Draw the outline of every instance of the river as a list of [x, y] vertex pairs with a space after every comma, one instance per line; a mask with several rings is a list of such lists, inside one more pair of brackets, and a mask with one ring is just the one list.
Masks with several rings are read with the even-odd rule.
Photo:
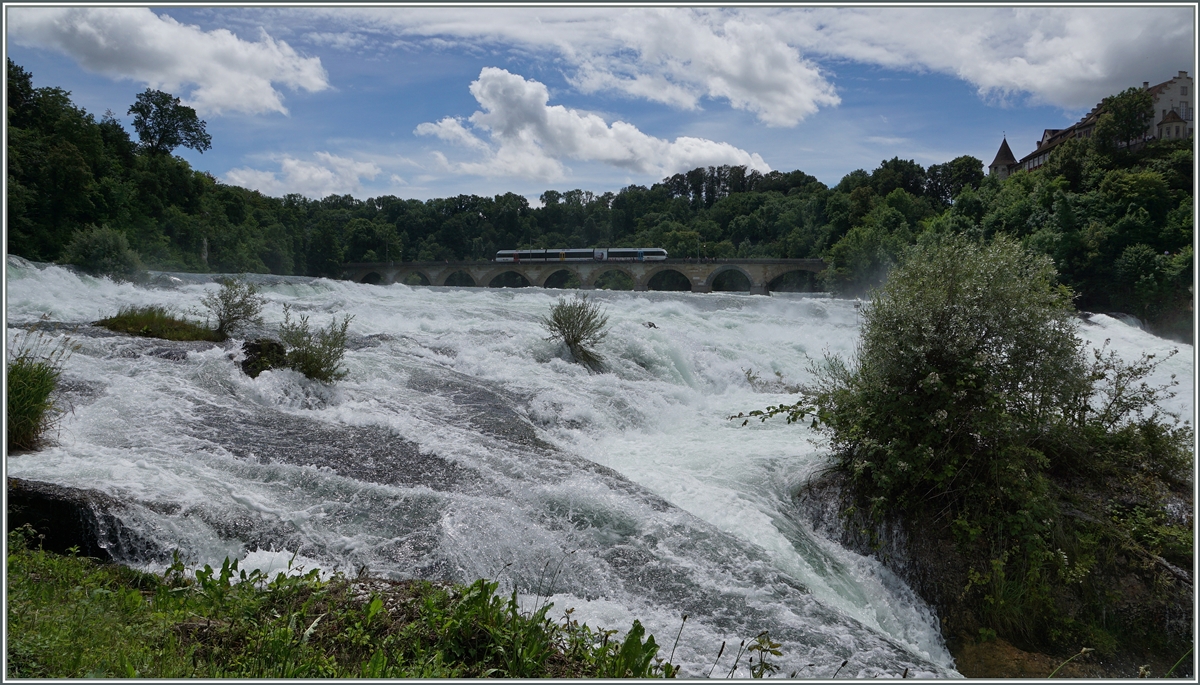
[[[323, 327], [334, 315], [353, 314], [346, 379], [327, 387], [285, 369], [247, 378], [237, 365], [240, 344], [175, 343], [117, 335], [86, 325], [125, 306], [157, 304], [187, 312], [214, 286], [208, 276], [178, 274], [174, 288], [119, 284], [9, 257], [6, 283], [9, 346], [31, 324], [43, 320], [51, 335], [68, 335], [80, 346], [64, 365], [63, 396], [70, 405], [48, 449], [8, 459], [8, 475], [103, 491], [131, 504], [126, 524], [161, 550], [180, 549], [189, 565], [218, 564], [227, 556], [272, 572], [292, 566], [466, 582], [485, 576], [520, 592], [525, 605], [547, 601], [592, 625], [626, 630], [636, 617], [668, 652], [687, 613], [675, 656], [685, 676], [728, 675], [738, 643], [766, 630], [782, 646], [781, 673], [809, 677], [918, 677], [958, 677], [929, 607], [883, 566], [819, 537], [796, 515], [793, 495], [829, 458], [817, 435], [804, 426], [727, 420], [731, 414], [791, 400], [788, 387], [808, 381], [813, 358], [853, 352], [860, 318], [854, 302], [820, 295], [640, 292], [589, 292], [608, 314], [610, 333], [596, 349], [608, 359], [606, 372], [592, 375], [546, 336], [538, 321], [567, 290], [378, 286], [296, 277], [255, 276], [267, 297], [265, 331], [279, 325], [285, 303]], [[1181, 349], [1159, 369], [1159, 382], [1174, 372], [1182, 384], [1168, 408], [1192, 416], [1192, 347], [1159, 339], [1115, 318], [1094, 314], [1079, 333], [1097, 346], [1107, 339], [1123, 357]], [[163, 561], [130, 549], [113, 552], [136, 566], [161, 570]], [[736, 675], [748, 677], [745, 655]], [[713, 670], [723, 640], [729, 645]]]

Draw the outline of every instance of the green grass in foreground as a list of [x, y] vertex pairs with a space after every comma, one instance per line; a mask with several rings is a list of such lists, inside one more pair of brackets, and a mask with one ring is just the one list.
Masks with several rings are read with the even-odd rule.
[[302, 575], [268, 577], [260, 572], [247, 573], [228, 561], [217, 571], [206, 566], [188, 577], [178, 561], [162, 576], [33, 549], [34, 532], [27, 527], [9, 535], [8, 578], [8, 678], [123, 677], [154, 678], [209, 677], [423, 677], [672, 677], [677, 669], [657, 656], [658, 646], [636, 620], [624, 640], [610, 639], [616, 631], [594, 630], [565, 616], [559, 623], [547, 618], [548, 604], [531, 613], [519, 611], [514, 596], [496, 596], [496, 584], [482, 579], [469, 586], [440, 587], [423, 581], [397, 582], [336, 576], [323, 582], [315, 569]]
[[143, 307], [122, 307], [116, 315], [95, 323], [110, 330], [139, 336], [178, 341], [205, 341], [222, 342], [226, 337], [206, 327], [175, 316], [164, 307], [151, 305]]

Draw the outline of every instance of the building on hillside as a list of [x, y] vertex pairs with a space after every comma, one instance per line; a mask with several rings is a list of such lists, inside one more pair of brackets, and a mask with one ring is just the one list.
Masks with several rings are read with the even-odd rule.
[[[1194, 135], [1194, 96], [1193, 78], [1185, 71], [1180, 71], [1176, 77], [1154, 86], [1144, 81], [1142, 88], [1150, 92], [1154, 100], [1154, 116], [1141, 139], [1133, 142], [1132, 147], [1139, 147], [1152, 140], [1159, 139], [1186, 138]], [[1041, 140], [1036, 142], [1035, 150], [1017, 161], [1004, 139], [995, 161], [989, 168], [989, 174], [998, 175], [1001, 180], [1017, 170], [1033, 171], [1045, 163], [1053, 149], [1067, 140], [1074, 138], [1090, 138], [1093, 134], [1098, 118], [1102, 114], [1101, 103], [1092, 108], [1079, 122], [1065, 129], [1045, 129]]]
[[1008, 176], [1013, 168], [1017, 165], [1017, 161], [1008, 144], [1005, 137], [994, 160], [989, 166], [989, 175], [996, 175], [1002, 180]]
[[1192, 122], [1184, 119], [1175, 109], [1168, 110], [1156, 126], [1156, 138], [1165, 139], [1187, 137], [1192, 135]]

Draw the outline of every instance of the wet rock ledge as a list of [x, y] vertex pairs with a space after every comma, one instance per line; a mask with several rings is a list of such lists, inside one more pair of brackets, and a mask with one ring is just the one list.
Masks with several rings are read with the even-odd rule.
[[29, 524], [40, 536], [35, 543], [48, 551], [63, 553], [73, 547], [78, 548], [78, 554], [108, 562], [159, 556], [151, 543], [127, 528], [119, 518], [126, 506], [115, 498], [95, 490], [66, 487], [44, 482], [8, 477], [6, 493], [7, 531]]
[[[877, 522], [855, 506], [848, 482], [843, 473], [832, 469], [813, 478], [797, 492], [794, 501], [798, 518], [812, 526], [814, 532], [862, 555], [875, 557], [907, 584], [932, 607], [939, 618], [941, 633], [960, 673], [968, 678], [1006, 679], [1011, 678], [1044, 678], [1072, 655], [1033, 645], [1025, 646], [1038, 651], [1026, 651], [1001, 638], [980, 639], [980, 622], [962, 599], [962, 589], [967, 586], [967, 564], [956, 551], [948, 522], [918, 521], [913, 528], [921, 533], [912, 534], [896, 521]], [[1061, 678], [1137, 678], [1140, 667], [1148, 667], [1151, 674], [1162, 674], [1171, 669], [1174, 659], [1118, 648], [1117, 652], [1103, 659], [1094, 653], [1073, 660], [1058, 673]], [[1150, 582], [1135, 572], [1107, 579], [1108, 585], [1134, 597], [1146, 596]], [[1193, 606], [1190, 579], [1179, 588], [1180, 607]], [[1175, 677], [1191, 678], [1189, 664], [1185, 663], [1176, 668]], [[1113, 611], [1127, 611], [1136, 599], [1114, 604]]]

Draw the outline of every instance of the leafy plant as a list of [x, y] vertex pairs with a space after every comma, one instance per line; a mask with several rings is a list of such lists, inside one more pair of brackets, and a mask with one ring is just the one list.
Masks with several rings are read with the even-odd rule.
[[779, 671], [779, 666], [769, 661], [768, 656], [783, 656], [779, 648], [781, 644], [772, 641], [767, 631], [762, 631], [748, 647], [748, 651], [758, 653], [758, 663], [754, 664], [754, 656], [750, 657], [752, 678], [765, 678]]
[[541, 317], [540, 322], [551, 334], [546, 340], [558, 340], [565, 344], [576, 362], [583, 364], [593, 371], [602, 369], [603, 357], [591, 349], [607, 336], [605, 328], [609, 319], [597, 303], [587, 301], [586, 296], [578, 296], [573, 300], [560, 299], [553, 307], [549, 317]]
[[349, 372], [340, 366], [346, 350], [348, 324], [354, 317], [346, 314], [339, 325], [335, 315], [327, 329], [310, 330], [308, 316], [300, 316], [296, 321], [292, 320], [289, 306], [284, 305], [284, 319], [279, 328], [281, 340], [287, 348], [287, 366], [314, 380], [329, 383], [345, 378]]
[[91, 225], [75, 232], [70, 242], [65, 246], [61, 262], [74, 265], [93, 275], [105, 275], [119, 279], [131, 279], [142, 270], [141, 262], [136, 252], [131, 249], [127, 238], [124, 233], [105, 224], [98, 227]]
[[65, 362], [75, 347], [66, 336], [50, 341], [43, 332], [30, 329], [9, 351], [6, 379], [7, 450], [33, 450], [41, 446], [47, 431], [52, 428], [62, 413], [61, 406], [52, 398]]
[[231, 334], [251, 324], [262, 325], [261, 312], [266, 300], [257, 286], [241, 277], [219, 279], [220, 288], [214, 293], [209, 293], [201, 298], [201, 304], [208, 309], [211, 315], [216, 321], [215, 332], [219, 340], [224, 340]]

